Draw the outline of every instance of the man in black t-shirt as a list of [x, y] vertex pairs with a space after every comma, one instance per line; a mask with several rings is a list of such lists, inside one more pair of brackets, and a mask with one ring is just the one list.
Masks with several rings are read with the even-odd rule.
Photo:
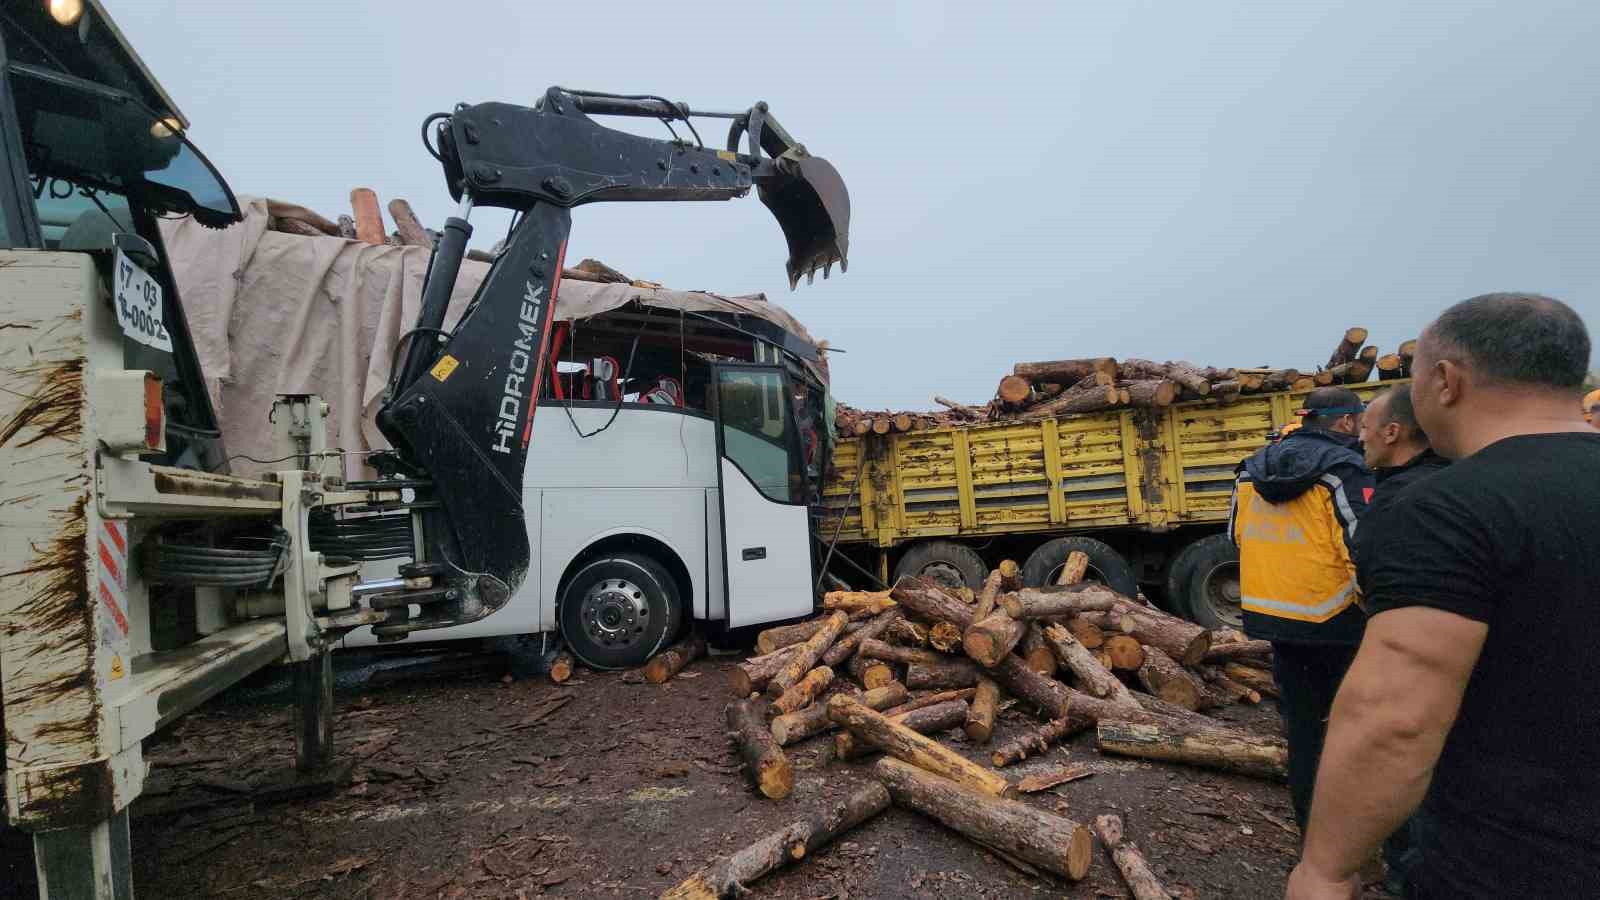
[[1579, 897], [1600, 894], [1600, 705], [1589, 688], [1600, 681], [1600, 655], [1594, 648], [1600, 616], [1600, 492], [1578, 488], [1573, 479], [1600, 471], [1600, 435], [1584, 424], [1575, 401], [1592, 349], [1582, 319], [1561, 302], [1533, 295], [1480, 296], [1451, 307], [1421, 335], [1414, 367], [1413, 399], [1418, 418], [1438, 451], [1456, 463], [1413, 486], [1362, 535], [1362, 547], [1381, 548], [1364, 574], [1371, 620], [1333, 708], [1301, 863], [1288, 881], [1290, 898], [1356, 897], [1360, 869], [1382, 840], [1421, 805], [1425, 825], [1407, 887], [1409, 896], [1427, 898]]

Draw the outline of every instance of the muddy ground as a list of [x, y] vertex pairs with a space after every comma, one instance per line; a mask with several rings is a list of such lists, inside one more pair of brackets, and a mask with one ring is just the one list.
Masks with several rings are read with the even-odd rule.
[[[747, 790], [722, 731], [727, 656], [697, 663], [666, 686], [627, 683], [620, 674], [584, 671], [560, 687], [541, 677], [505, 681], [492, 659], [429, 678], [407, 677], [338, 694], [337, 758], [350, 769], [348, 783], [324, 796], [284, 800], [258, 798], [259, 788], [293, 764], [292, 719], [282, 695], [236, 692], [214, 700], [146, 748], [153, 774], [132, 819], [136, 893], [144, 897], [642, 897], [655, 896], [711, 859], [791, 821], [814, 802], [839, 796], [867, 777], [870, 763], [823, 765], [821, 737], [791, 748], [798, 783], [790, 799], [773, 803]], [[1155, 869], [1179, 897], [1279, 897], [1298, 844], [1285, 787], [1275, 783], [1099, 755], [1089, 733], [1006, 772], [1018, 776], [1075, 761], [1088, 764], [1094, 776], [1024, 798], [1087, 823], [1098, 813], [1118, 811]], [[1029, 876], [930, 820], [893, 808], [832, 847], [754, 885], [754, 896], [778, 898], [1015, 897], [1123, 897], [1128, 895], [1102, 848], [1087, 878], [1076, 884]], [[1220, 713], [1260, 730], [1278, 731], [1275, 710], [1267, 700], [1260, 707], [1232, 707]], [[994, 737], [1000, 742], [1037, 722], [1018, 707], [1003, 712]], [[980, 761], [988, 755], [954, 730], [942, 738]], [[26, 866], [9, 867], [10, 887], [29, 896]]]

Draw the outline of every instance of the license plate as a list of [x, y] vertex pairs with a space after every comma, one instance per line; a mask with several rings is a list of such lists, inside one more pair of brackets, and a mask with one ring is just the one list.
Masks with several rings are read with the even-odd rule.
[[172, 351], [172, 343], [163, 321], [163, 291], [160, 284], [118, 249], [115, 256], [114, 285], [114, 304], [119, 325], [127, 337], [142, 344], [168, 352]]

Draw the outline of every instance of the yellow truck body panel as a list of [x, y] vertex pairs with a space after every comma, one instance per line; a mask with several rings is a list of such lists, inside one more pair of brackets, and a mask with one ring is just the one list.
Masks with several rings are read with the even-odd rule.
[[[1028, 421], [1004, 421], [838, 440], [823, 497], [819, 534], [830, 540], [838, 529], [839, 542], [887, 547], [931, 537], [981, 537], [1028, 533], [1069, 533], [1121, 527], [1161, 533], [1188, 524], [1222, 524], [1227, 517], [1235, 465], [1264, 445], [1269, 432], [1292, 421], [1304, 393], [1283, 392], [1245, 396], [1227, 406], [1201, 401], [1154, 409], [1122, 409]], [[1381, 390], [1407, 381], [1388, 381], [1350, 385], [1365, 401]]]

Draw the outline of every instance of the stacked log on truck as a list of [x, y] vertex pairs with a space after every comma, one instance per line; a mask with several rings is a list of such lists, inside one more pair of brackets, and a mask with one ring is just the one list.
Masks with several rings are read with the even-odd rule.
[[935, 395], [938, 411], [866, 411], [840, 404], [837, 409], [836, 430], [842, 436], [880, 435], [1011, 419], [1027, 420], [1121, 408], [1160, 408], [1191, 400], [1229, 405], [1244, 396], [1281, 391], [1305, 391], [1319, 386], [1365, 383], [1375, 376], [1382, 381], [1409, 377], [1415, 340], [1404, 341], [1391, 353], [1367, 343], [1369, 331], [1359, 325], [1343, 332], [1326, 364], [1309, 370], [1269, 367], [1209, 367], [1182, 360], [1160, 362], [1135, 358], [1089, 357], [1018, 363], [1000, 380], [992, 400], [982, 404], [965, 404]]
[[[817, 740], [825, 766], [864, 762], [891, 803], [936, 821], [1024, 869], [1079, 880], [1092, 864], [1097, 833], [1117, 871], [1138, 897], [1161, 889], [1141, 851], [1123, 838], [1119, 819], [1046, 811], [1019, 798], [1019, 791], [1061, 786], [1093, 772], [1080, 765], [1014, 782], [1007, 767], [1045, 752], [1074, 734], [1092, 730], [1101, 752], [1281, 780], [1287, 772], [1285, 742], [1207, 715], [1205, 711], [1230, 704], [1259, 702], [1260, 694], [1229, 674], [1230, 666], [1256, 673], [1244, 680], [1270, 679], [1271, 649], [1232, 630], [1209, 631], [1082, 578], [1088, 563], [1079, 552], [1062, 567], [1061, 583], [1044, 588], [1024, 588], [1015, 565], [997, 567], [976, 593], [909, 576], [877, 595], [831, 591], [823, 600], [824, 611], [810, 621], [766, 629], [756, 639], [760, 653], [729, 669], [731, 699], [725, 714], [746, 778], [762, 795], [780, 802], [794, 785], [789, 755]], [[678, 886], [669, 896], [733, 896], [760, 875], [803, 858], [802, 844], [821, 844], [888, 805], [872, 792], [796, 820], [795, 824], [722, 858]], [[994, 741], [996, 712], [1012, 703], [1038, 722], [1005, 742]], [[1055, 660], [1049, 668], [1023, 658], [1030, 634]], [[1137, 652], [1112, 659], [1100, 649], [1110, 638], [1123, 638]], [[902, 677], [886, 684], [865, 684], [863, 674], [880, 665]], [[853, 631], [847, 631], [848, 608], [875, 610]], [[976, 762], [954, 746], [991, 745]], [[960, 635], [940, 647], [927, 637], [937, 631]], [[929, 687], [919, 690], [905, 680], [920, 671]]]

